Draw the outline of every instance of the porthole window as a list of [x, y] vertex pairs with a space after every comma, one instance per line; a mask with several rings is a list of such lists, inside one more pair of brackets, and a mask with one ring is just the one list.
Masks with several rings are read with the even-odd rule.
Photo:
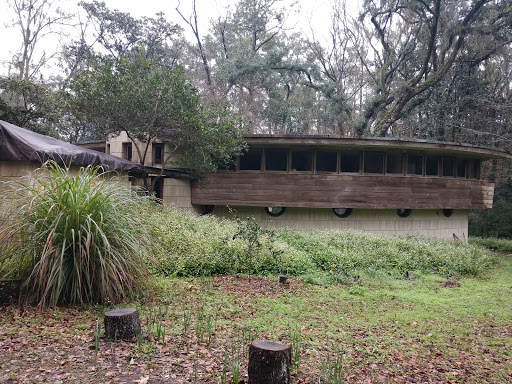
[[341, 218], [345, 218], [349, 216], [352, 212], [352, 208], [333, 208], [333, 211], [335, 215]]
[[452, 216], [453, 212], [453, 210], [451, 209], [442, 209], [442, 212], [445, 217], [449, 217]]
[[276, 217], [280, 216], [285, 213], [286, 207], [265, 207], [265, 212], [269, 215], [275, 217]]
[[410, 215], [411, 211], [411, 209], [397, 209], [396, 212], [399, 217], [404, 218], [408, 217]]
[[202, 208], [202, 214], [205, 215], [212, 213], [212, 210], [213, 212], [215, 206], [213, 205], [204, 205]]

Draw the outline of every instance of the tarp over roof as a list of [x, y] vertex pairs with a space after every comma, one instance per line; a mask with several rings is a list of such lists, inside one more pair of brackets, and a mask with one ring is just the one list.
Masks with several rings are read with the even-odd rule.
[[86, 166], [90, 165], [94, 166], [101, 165], [108, 171], [132, 171], [145, 169], [140, 165], [117, 157], [78, 146], [50, 137], [39, 134], [0, 120], [0, 161], [21, 161], [40, 162], [48, 160], [53, 160], [60, 165]]

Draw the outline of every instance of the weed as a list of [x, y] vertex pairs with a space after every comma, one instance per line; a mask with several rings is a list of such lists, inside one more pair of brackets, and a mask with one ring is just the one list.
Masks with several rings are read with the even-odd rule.
[[316, 351], [320, 368], [322, 374], [321, 379], [323, 383], [330, 384], [341, 384], [344, 382], [343, 377], [343, 353], [341, 349], [334, 345], [334, 343], [331, 343], [332, 353], [330, 351], [326, 351], [325, 355], [323, 357], [318, 350]]

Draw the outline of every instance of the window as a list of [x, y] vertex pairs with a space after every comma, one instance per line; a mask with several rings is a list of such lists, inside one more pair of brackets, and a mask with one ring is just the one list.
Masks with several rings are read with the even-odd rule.
[[438, 156], [427, 156], [426, 159], [426, 176], [438, 176], [439, 174], [439, 167], [440, 159], [442, 159]]
[[341, 218], [345, 218], [349, 216], [352, 212], [352, 208], [333, 208], [333, 211], [335, 215]]
[[480, 161], [476, 159], [475, 159], [469, 159], [468, 162], [468, 177], [472, 179], [479, 179]]
[[466, 176], [466, 161], [463, 159], [457, 159], [456, 162], [456, 176], [459, 178], [465, 178]]
[[110, 154], [111, 152], [110, 144], [107, 144], [106, 147], [106, 154]]
[[359, 173], [360, 171], [360, 152], [341, 152], [341, 161], [340, 170], [341, 172], [354, 173]]
[[312, 171], [312, 167], [313, 153], [312, 151], [292, 151], [292, 171]]
[[265, 149], [265, 169], [268, 171], [288, 171], [288, 151], [285, 149]]
[[384, 153], [378, 152], [364, 152], [364, 173], [379, 174], [383, 174]]
[[399, 217], [404, 218], [408, 217], [411, 213], [411, 209], [397, 209], [396, 212]]
[[403, 172], [403, 157], [401, 153], [388, 153], [387, 156], [387, 160], [386, 173], [393, 174], [402, 174]]
[[240, 157], [240, 170], [261, 170], [262, 149], [250, 149], [245, 153]]
[[162, 164], [163, 162], [164, 148], [163, 144], [159, 143], [158, 144], [154, 144], [152, 145], [153, 159], [153, 164]]
[[265, 212], [269, 215], [273, 217], [277, 217], [280, 216], [285, 213], [286, 209], [286, 207], [265, 207]]
[[452, 216], [453, 212], [453, 210], [451, 209], [442, 209], [442, 212], [445, 217], [447, 217], [447, 218]]
[[333, 172], [333, 173], [337, 172], [337, 151], [316, 151], [316, 171], [319, 172]]
[[423, 160], [423, 156], [419, 155], [407, 155], [407, 174], [410, 175], [422, 175], [423, 173], [422, 166]]
[[132, 143], [123, 143], [123, 157], [127, 160], [132, 161]]
[[449, 177], [453, 177], [454, 175], [454, 167], [455, 159], [452, 157], [443, 157], [442, 162], [442, 176]]

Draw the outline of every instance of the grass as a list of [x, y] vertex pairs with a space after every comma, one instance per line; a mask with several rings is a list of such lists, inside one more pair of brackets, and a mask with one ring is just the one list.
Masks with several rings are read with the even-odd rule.
[[[154, 275], [147, 295], [136, 300], [134, 296], [118, 294], [119, 306], [138, 308], [145, 328], [139, 337], [131, 342], [103, 340], [98, 320], [113, 304], [74, 308], [55, 308], [59, 300], [52, 293], [47, 300], [54, 308], [39, 311], [29, 307], [8, 307], [0, 312], [0, 381], [24, 382], [103, 382], [110, 380], [130, 382], [167, 381], [178, 383], [236, 382], [247, 379], [247, 344], [255, 338], [286, 342], [298, 347], [293, 353], [293, 383], [380, 382], [495, 383], [512, 382], [512, 288], [512, 257], [494, 254], [478, 245], [411, 237], [388, 238], [357, 232], [324, 232], [266, 231], [252, 219], [229, 221], [206, 216], [199, 217], [170, 209], [162, 209], [147, 218], [152, 230], [150, 234], [159, 263], [154, 265], [146, 252], [146, 261]], [[15, 227], [24, 228], [19, 244], [30, 245], [30, 236], [44, 240], [43, 244], [56, 237], [62, 210], [69, 209], [69, 189], [77, 191], [80, 177], [72, 180], [55, 168], [57, 184], [69, 183], [62, 191], [42, 178], [33, 183], [33, 196], [38, 198], [39, 186], [52, 185], [47, 191], [60, 191], [53, 203], [43, 194], [42, 204], [19, 200], [31, 208], [18, 217]], [[143, 226], [140, 221], [133, 223], [130, 236], [143, 237], [147, 234], [136, 232]], [[293, 276], [287, 286], [277, 283], [278, 272]], [[76, 248], [62, 246], [57, 253], [71, 259], [82, 256], [65, 253]], [[32, 270], [34, 262], [20, 256], [18, 265]], [[26, 246], [20, 254], [36, 254], [47, 248], [40, 245], [28, 252]], [[31, 216], [33, 212], [52, 212], [57, 202], [61, 207], [51, 214]], [[58, 270], [58, 264], [48, 264], [41, 271]], [[132, 251], [122, 249], [113, 256], [118, 259]], [[54, 226], [39, 227], [49, 217]], [[128, 209], [135, 212], [141, 206], [125, 204]], [[3, 248], [4, 255], [11, 255], [15, 248]], [[139, 271], [131, 269], [130, 276], [140, 277]], [[82, 240], [66, 240], [66, 244], [76, 244]], [[109, 249], [109, 245], [101, 244], [96, 249]], [[63, 303], [82, 302], [67, 298]], [[102, 205], [101, 216], [108, 211]]]
[[71, 175], [67, 168], [62, 168], [52, 162], [47, 162], [34, 174], [20, 179], [7, 182], [5, 186], [7, 196], [4, 201], [11, 202], [7, 215], [8, 223], [0, 234], [0, 277], [23, 279], [27, 302], [36, 302], [44, 306], [53, 306], [64, 303], [71, 304], [117, 302], [130, 296], [139, 285], [138, 280], [148, 274], [143, 256], [149, 250], [145, 219], [150, 206], [141, 198], [122, 186], [110, 175], [105, 175], [99, 167], [80, 168], [77, 175]]
[[[81, 382], [94, 368], [97, 375], [91, 382], [101, 382], [103, 375], [109, 373], [136, 380], [147, 377], [157, 381], [172, 378], [178, 383], [196, 382], [200, 383], [221, 382], [223, 371], [228, 366], [227, 383], [237, 374], [237, 364], [240, 363], [240, 378], [246, 379], [247, 357], [240, 357], [241, 341], [260, 338], [300, 345], [300, 355], [294, 357], [293, 383], [316, 383], [337, 372], [343, 375], [343, 382], [419, 382], [504, 383], [512, 380], [512, 288], [512, 257], [498, 256], [498, 266], [476, 277], [459, 278], [460, 287], [446, 288], [439, 284], [446, 281], [446, 277], [430, 273], [415, 273], [412, 279], [396, 279], [391, 276], [362, 279], [351, 284], [332, 282], [321, 285], [308, 283], [299, 278], [292, 278], [289, 288], [281, 287], [276, 278], [232, 276], [213, 277], [208, 285], [203, 278], [158, 278], [153, 298], [123, 304], [139, 309], [144, 326], [156, 316], [156, 323], [166, 330], [165, 343], [155, 331], [141, 345], [119, 341], [113, 352], [106, 340], [100, 339], [98, 355], [95, 361], [95, 329], [97, 316], [107, 309], [100, 306], [82, 310], [69, 309], [35, 312], [28, 308], [22, 315], [16, 307], [11, 307], [0, 314], [0, 342], [5, 353], [0, 358], [0, 381], [13, 374], [23, 383], [24, 368], [32, 364], [75, 377], [65, 382]], [[213, 316], [214, 325], [209, 339], [205, 331], [206, 317]], [[69, 343], [75, 346], [60, 360], [57, 354]], [[188, 316], [188, 328], [185, 333], [183, 321], [184, 314]], [[80, 361], [74, 365], [60, 362]]]

